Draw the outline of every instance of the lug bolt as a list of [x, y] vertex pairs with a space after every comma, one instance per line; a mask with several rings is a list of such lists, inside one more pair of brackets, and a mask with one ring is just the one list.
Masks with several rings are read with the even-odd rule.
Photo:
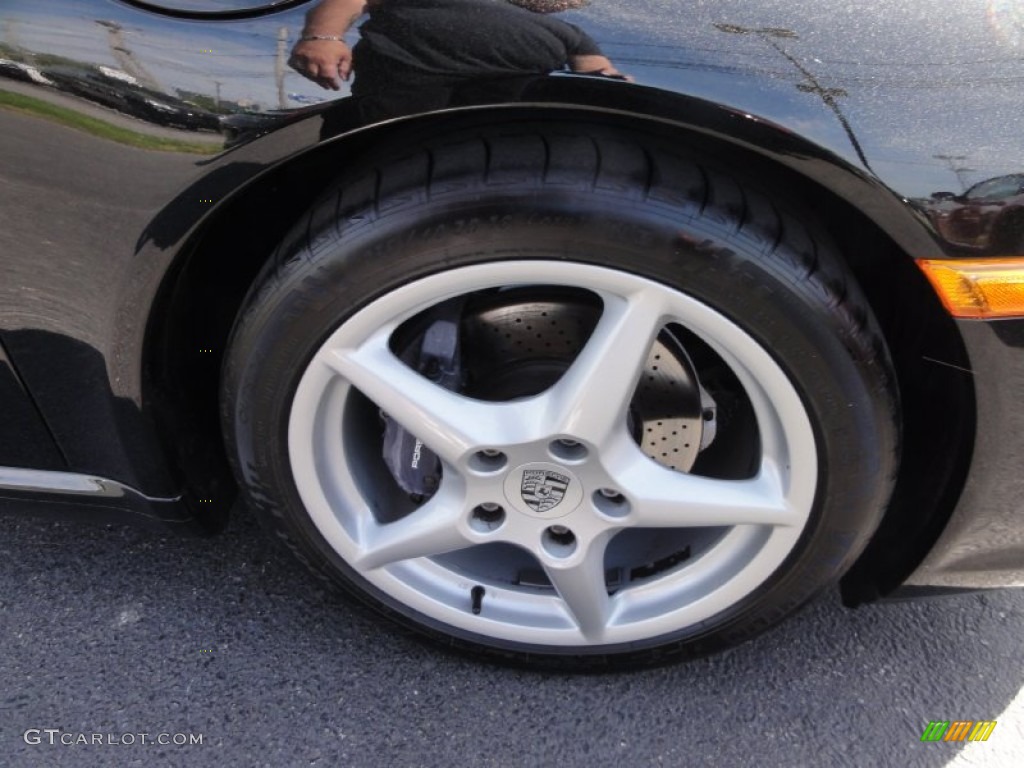
[[469, 468], [474, 471], [482, 473], [491, 473], [503, 470], [507, 465], [508, 459], [506, 455], [499, 450], [493, 449], [482, 449], [473, 455], [470, 459], [469, 464]]
[[577, 544], [576, 538], [572, 531], [564, 526], [550, 526], [544, 533], [542, 543], [548, 554], [554, 557], [561, 558], [567, 557], [575, 551]]
[[505, 518], [505, 511], [499, 504], [491, 502], [484, 502], [475, 507], [471, 513], [470, 524], [473, 529], [481, 533], [489, 533], [497, 529], [503, 525]]
[[552, 457], [559, 461], [572, 463], [576, 462], [580, 462], [586, 459], [588, 454], [588, 449], [583, 444], [576, 440], [569, 438], [559, 438], [554, 440], [549, 444], [548, 449]]
[[624, 495], [615, 489], [609, 488], [602, 488], [593, 494], [593, 500], [596, 507], [600, 512], [610, 517], [617, 518], [622, 518], [626, 516], [630, 513], [630, 504]]

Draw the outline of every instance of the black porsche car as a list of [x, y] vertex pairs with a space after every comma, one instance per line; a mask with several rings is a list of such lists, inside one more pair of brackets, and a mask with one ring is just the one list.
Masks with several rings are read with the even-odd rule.
[[0, 500], [3, 510], [213, 534], [248, 509], [312, 571], [385, 618], [448, 646], [491, 658], [568, 669], [645, 665], [707, 654], [753, 637], [837, 583], [849, 606], [882, 598], [1024, 583], [1024, 450], [1024, 216], [1001, 215], [999, 235], [960, 243], [937, 211], [989, 180], [1018, 179], [1024, 171], [1024, 127], [1018, 55], [1024, 28], [1017, 4], [971, 0], [942, 8], [923, 2], [507, 0], [7, 0], [0, 11]]

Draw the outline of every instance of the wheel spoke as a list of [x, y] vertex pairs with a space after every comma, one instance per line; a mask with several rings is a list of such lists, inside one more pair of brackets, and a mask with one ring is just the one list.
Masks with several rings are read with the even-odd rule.
[[626, 496], [631, 506], [630, 522], [637, 527], [666, 527], [670, 528], [731, 526], [747, 524], [781, 526], [801, 524], [802, 519], [793, 509], [785, 497], [780, 477], [772, 465], [766, 462], [757, 476], [748, 480], [722, 480], [676, 472], [645, 458], [634, 461], [629, 469], [617, 477], [618, 490]]
[[442, 554], [475, 545], [462, 531], [460, 523], [465, 513], [461, 506], [444, 493], [440, 493], [425, 505], [397, 521], [382, 525], [375, 522], [365, 523], [361, 534], [362, 552], [352, 563], [358, 570], [369, 570], [412, 558]]
[[559, 432], [600, 446], [616, 428], [626, 424], [626, 414], [652, 345], [661, 327], [664, 314], [662, 291], [645, 287], [625, 297], [606, 296], [603, 313], [586, 345], [560, 381], [547, 395], [547, 420]]
[[386, 335], [379, 334], [358, 348], [335, 348], [324, 356], [324, 362], [443, 459], [453, 465], [469, 452], [488, 446], [516, 440], [521, 423], [514, 413], [514, 405], [481, 402], [444, 389], [407, 366], [388, 349]]
[[605, 579], [604, 557], [608, 536], [601, 536], [591, 542], [582, 559], [573, 559], [572, 564], [564, 567], [546, 559], [544, 566], [547, 575], [575, 621], [585, 639], [589, 642], [599, 642], [605, 633], [611, 614], [611, 600], [608, 595]]

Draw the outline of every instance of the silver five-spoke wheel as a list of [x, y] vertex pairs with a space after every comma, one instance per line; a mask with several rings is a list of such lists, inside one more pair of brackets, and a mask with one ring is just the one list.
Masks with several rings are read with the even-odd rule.
[[[664, 285], [609, 269], [570, 262], [528, 263], [510, 261], [465, 267], [418, 280], [373, 301], [335, 330], [312, 358], [296, 390], [289, 422], [289, 456], [299, 493], [321, 535], [363, 578], [405, 605], [447, 624], [495, 638], [544, 645], [586, 645], [630, 642], [696, 624], [736, 603], [760, 585], [788, 556], [801, 535], [814, 499], [818, 469], [813, 432], [798, 393], [770, 354], [739, 327], [708, 306]], [[600, 317], [585, 345], [555, 384], [533, 396], [498, 402], [478, 400], [443, 388], [399, 359], [391, 339], [403, 324], [442, 301], [516, 285], [526, 275], [543, 286], [572, 286], [600, 297]], [[630, 408], [658, 333], [677, 324], [701, 337], [733, 371], [755, 412], [759, 457], [752, 476], [742, 479], [719, 479], [673, 470], [646, 455], [630, 430]], [[384, 411], [443, 460], [442, 481], [431, 499], [393, 520], [380, 512], [394, 492], [392, 478], [373, 469], [379, 445], [362, 433], [369, 407]], [[651, 570], [651, 536], [627, 535], [639, 529], [658, 529], [660, 538], [690, 555], [672, 567]]]

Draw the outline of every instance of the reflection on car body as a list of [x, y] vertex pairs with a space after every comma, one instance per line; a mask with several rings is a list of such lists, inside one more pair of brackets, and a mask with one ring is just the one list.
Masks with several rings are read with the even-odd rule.
[[1024, 250], [1024, 174], [1016, 173], [976, 183], [960, 196], [947, 191], [934, 193], [925, 207], [938, 232], [948, 243], [985, 255], [997, 256], [1017, 253]]
[[45, 70], [47, 79], [64, 93], [72, 94], [139, 119], [159, 125], [195, 131], [204, 130], [217, 131], [219, 126], [217, 116], [173, 96], [143, 87], [135, 78], [121, 71], [108, 67], [86, 70], [67, 67], [52, 67]]
[[219, 531], [237, 495], [322, 577], [424, 637], [488, 657], [567, 669], [649, 664], [708, 653], [754, 636], [838, 581], [849, 605], [892, 594], [1024, 584], [1024, 531], [1018, 519], [1024, 412], [1013, 398], [1024, 377], [1024, 234], [1021, 94], [1012, 88], [1020, 21], [971, 0], [936, 14], [924, 1], [849, 6], [805, 0], [725, 0], [712, 4], [595, 0], [164, 1], [7, 0], [0, 42], [0, 504], [9, 510]]

